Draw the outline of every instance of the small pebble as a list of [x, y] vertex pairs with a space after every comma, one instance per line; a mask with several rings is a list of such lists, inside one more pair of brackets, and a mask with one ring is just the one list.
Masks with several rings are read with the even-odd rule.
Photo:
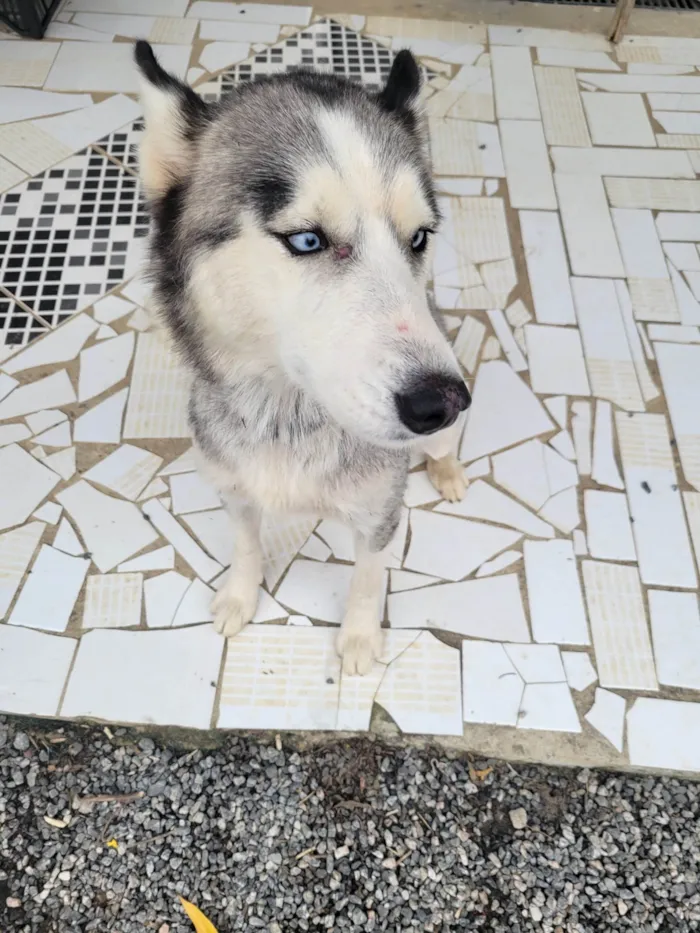
[[18, 732], [15, 736], [13, 743], [14, 748], [19, 751], [26, 751], [30, 746], [30, 742], [29, 738], [27, 734], [23, 732]]
[[21, 900], [15, 897], [6, 897], [6, 906], [11, 909], [15, 909], [20, 908], [22, 904]]
[[526, 810], [521, 807], [510, 811], [509, 816], [513, 827], [517, 830], [523, 829], [527, 826], [528, 820], [528, 816]]

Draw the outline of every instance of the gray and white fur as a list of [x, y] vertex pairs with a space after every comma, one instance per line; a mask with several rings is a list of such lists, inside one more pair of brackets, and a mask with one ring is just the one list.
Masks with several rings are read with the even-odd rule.
[[335, 76], [301, 72], [243, 85], [217, 104], [205, 104], [191, 89], [161, 69], [147, 42], [136, 45], [146, 123], [139, 167], [153, 216], [149, 269], [155, 306], [194, 377], [190, 405], [191, 428], [206, 471], [221, 491], [237, 524], [231, 569], [214, 602], [215, 628], [231, 637], [254, 616], [262, 574], [259, 522], [263, 511], [304, 513], [341, 519], [355, 530], [356, 564], [337, 647], [347, 673], [365, 673], [382, 653], [380, 605], [387, 550], [397, 526], [412, 448], [428, 453], [428, 473], [441, 495], [460, 499], [467, 485], [454, 453], [469, 395], [438, 316], [426, 299], [432, 237], [439, 220], [430, 169], [426, 131], [419, 106], [420, 72], [410, 52], [398, 53], [384, 89], [376, 95]]

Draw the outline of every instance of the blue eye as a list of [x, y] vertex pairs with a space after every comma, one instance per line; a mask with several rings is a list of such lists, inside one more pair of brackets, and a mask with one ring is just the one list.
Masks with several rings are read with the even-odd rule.
[[411, 242], [411, 249], [416, 253], [420, 253], [424, 251], [428, 242], [428, 231], [421, 227], [413, 236]]
[[323, 235], [320, 231], [303, 231], [288, 235], [284, 238], [286, 243], [292, 252], [297, 255], [306, 255], [319, 252], [327, 248], [328, 243]]

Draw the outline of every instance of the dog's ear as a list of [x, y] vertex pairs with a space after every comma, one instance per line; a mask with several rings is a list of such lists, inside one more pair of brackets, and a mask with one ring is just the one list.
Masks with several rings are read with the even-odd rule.
[[401, 114], [409, 112], [418, 99], [421, 85], [421, 73], [413, 54], [408, 50], [400, 50], [395, 58], [385, 85], [378, 96], [379, 104], [384, 110]]
[[149, 43], [140, 39], [136, 44], [134, 56], [140, 74], [141, 98], [144, 110], [146, 128], [140, 151], [140, 172], [148, 197], [156, 198], [164, 194], [187, 175], [192, 160], [194, 141], [208, 119], [208, 106], [190, 87], [163, 69], [158, 62]]

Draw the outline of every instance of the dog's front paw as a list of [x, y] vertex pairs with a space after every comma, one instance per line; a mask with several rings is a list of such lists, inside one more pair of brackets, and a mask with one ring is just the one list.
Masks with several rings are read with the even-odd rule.
[[434, 487], [440, 494], [443, 499], [454, 502], [462, 500], [468, 487], [468, 481], [464, 473], [464, 469], [454, 455], [449, 455], [437, 460], [427, 458], [427, 473]]
[[249, 592], [226, 586], [214, 596], [211, 607], [214, 617], [214, 628], [216, 632], [227, 637], [235, 636], [251, 621], [257, 608], [258, 594], [257, 587]]
[[369, 673], [375, 661], [381, 657], [383, 650], [383, 634], [380, 627], [375, 622], [371, 629], [367, 626], [361, 628], [354, 626], [349, 626], [344, 623], [338, 636], [336, 644], [337, 651], [342, 660], [343, 673], [352, 675], [356, 674], [363, 675]]

